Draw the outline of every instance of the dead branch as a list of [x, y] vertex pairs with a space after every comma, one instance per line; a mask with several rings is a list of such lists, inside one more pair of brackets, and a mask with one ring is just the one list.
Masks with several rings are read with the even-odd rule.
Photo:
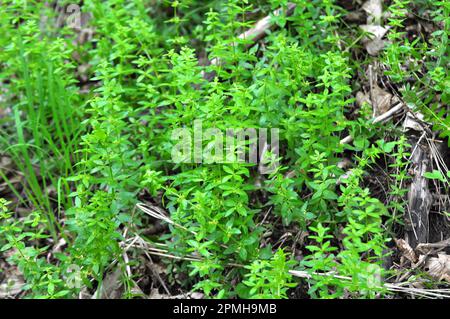
[[[247, 48], [253, 46], [257, 41], [261, 39], [266, 35], [266, 31], [270, 29], [275, 26], [270, 22], [272, 16], [268, 15], [257, 22], [254, 27], [246, 31], [238, 36], [238, 39], [247, 39], [252, 41], [252, 43], [246, 45]], [[288, 16], [292, 15], [295, 9], [296, 4], [292, 3], [288, 3], [286, 11], [282, 8], [277, 9], [273, 13], [274, 16], [278, 16], [282, 14]], [[222, 60], [215, 58], [210, 61], [210, 65], [220, 65]], [[232, 43], [231, 46], [236, 46], [238, 43]]]
[[420, 145], [419, 144], [411, 158], [413, 173], [413, 179], [408, 194], [408, 201], [407, 208], [410, 221], [410, 225], [407, 225], [406, 238], [411, 247], [414, 248], [419, 244], [428, 242], [429, 232], [429, 213], [432, 201], [428, 185], [428, 179], [424, 177], [424, 173], [428, 170], [430, 163], [429, 152]]
[[[403, 103], [399, 103], [393, 107], [388, 111], [373, 119], [372, 122], [374, 124], [386, 121], [390, 119], [398, 112], [403, 109], [404, 104]], [[350, 143], [353, 141], [353, 137], [349, 135], [341, 140], [340, 143], [341, 145]]]

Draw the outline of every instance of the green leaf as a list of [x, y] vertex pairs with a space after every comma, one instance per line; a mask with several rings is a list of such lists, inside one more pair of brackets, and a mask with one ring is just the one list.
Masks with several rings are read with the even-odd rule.
[[445, 177], [441, 174], [441, 172], [437, 170], [433, 170], [433, 172], [427, 172], [422, 175], [426, 178], [434, 180], [438, 180], [445, 183], [446, 181]]
[[12, 249], [12, 244], [8, 243], [9, 244], [6, 244], [0, 248], [0, 252], [1, 250], [2, 252], [10, 249], [11, 247]]

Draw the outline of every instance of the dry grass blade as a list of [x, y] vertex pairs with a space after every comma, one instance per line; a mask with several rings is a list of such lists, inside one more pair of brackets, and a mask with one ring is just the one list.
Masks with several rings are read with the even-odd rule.
[[136, 207], [148, 215], [159, 220], [161, 220], [169, 224], [170, 224], [196, 235], [196, 233], [187, 229], [187, 228], [181, 225], [176, 223], [167, 216], [165, 215], [163, 210], [157, 207], [153, 206], [149, 206], [142, 203], [138, 203], [137, 205], [136, 203]]
[[[426, 298], [450, 298], [450, 289], [426, 289], [420, 288], [404, 287], [404, 285], [409, 285], [412, 283], [406, 282], [402, 283], [398, 283], [394, 284], [387, 283], [380, 287], [379, 288], [387, 290], [391, 292], [398, 292], [405, 293]], [[288, 272], [295, 277], [309, 279], [313, 276], [333, 276], [334, 278], [346, 281], [351, 281], [353, 278], [338, 275], [334, 273], [310, 273], [303, 271], [292, 270]]]
[[[270, 21], [272, 16], [268, 15], [257, 22], [254, 27], [246, 31], [238, 36], [239, 39], [248, 39], [254, 42], [246, 46], [248, 47], [252, 46], [255, 42], [259, 40], [265, 36], [267, 30], [274, 26]], [[276, 10], [272, 13], [274, 16], [278, 16], [284, 13], [287, 16], [291, 16], [295, 9], [296, 4], [292, 3], [287, 3], [287, 9], [280, 8]], [[210, 65], [220, 65], [222, 60], [215, 58], [210, 61]], [[236, 45], [236, 42], [231, 45]]]
[[[388, 111], [373, 119], [372, 122], [374, 124], [382, 122], [387, 120], [393, 117], [395, 114], [403, 109], [404, 105], [403, 103], [400, 103], [394, 106]], [[349, 135], [341, 140], [340, 143], [341, 145], [350, 143], [353, 141], [353, 137]]]

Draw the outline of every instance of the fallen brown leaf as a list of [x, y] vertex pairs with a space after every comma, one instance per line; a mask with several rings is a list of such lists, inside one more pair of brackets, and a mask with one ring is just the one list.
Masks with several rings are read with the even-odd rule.
[[417, 256], [414, 251], [408, 243], [403, 239], [396, 239], [395, 241], [397, 246], [402, 254], [403, 258], [404, 257], [413, 263], [416, 263], [418, 259]]
[[374, 117], [376, 117], [387, 112], [391, 108], [392, 102], [392, 94], [382, 89], [376, 84], [375, 83], [371, 91], [371, 96], [372, 106], [374, 110]]
[[379, 24], [381, 20], [382, 14], [382, 1], [380, 0], [368, 0], [363, 4], [362, 9], [366, 12], [368, 16], [367, 19], [367, 23], [370, 24]]
[[445, 281], [450, 282], [450, 255], [442, 254], [438, 254], [438, 257], [434, 257], [430, 258], [426, 264], [425, 269], [434, 279], [441, 281]]

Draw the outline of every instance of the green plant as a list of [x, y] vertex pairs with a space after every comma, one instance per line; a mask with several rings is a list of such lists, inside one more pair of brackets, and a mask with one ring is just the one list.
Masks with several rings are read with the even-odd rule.
[[[256, 260], [246, 267], [250, 272], [244, 276], [247, 278], [241, 282], [244, 284], [240, 286], [241, 293], [241, 297], [278, 299], [281, 298], [288, 298], [287, 292], [289, 288], [295, 287], [297, 284], [292, 281], [292, 277], [289, 273], [290, 267], [295, 263], [292, 261], [286, 261], [286, 255], [282, 250], [278, 250], [272, 257], [270, 260]], [[249, 291], [245, 293], [244, 287], [248, 287]]]
[[5, 242], [0, 249], [1, 252], [12, 250], [13, 254], [8, 260], [17, 265], [24, 277], [27, 283], [22, 289], [26, 291], [30, 290], [35, 298], [63, 298], [73, 293], [73, 289], [69, 288], [64, 280], [69, 274], [67, 271], [67, 264], [63, 263], [57, 264], [49, 263], [44, 255], [47, 251], [47, 247], [39, 247], [39, 245], [30, 245], [27, 243], [36, 243], [49, 237], [45, 234], [46, 230], [42, 221], [39, 213], [35, 212], [17, 221], [7, 207], [10, 203], [0, 198], [0, 232]]
[[374, 154], [370, 150], [366, 150], [363, 157], [359, 159], [358, 167], [352, 169], [347, 178], [343, 179], [340, 187], [342, 192], [339, 198], [338, 203], [342, 210], [340, 214], [345, 216], [346, 223], [341, 231], [344, 237], [342, 240], [343, 250], [339, 251], [332, 244], [333, 236], [330, 227], [325, 227], [320, 223], [315, 227], [309, 227], [316, 234], [309, 237], [317, 243], [307, 247], [313, 254], [306, 257], [302, 264], [310, 273], [313, 281], [309, 292], [313, 297], [328, 298], [337, 298], [342, 297], [346, 294], [351, 294], [357, 297], [373, 298], [379, 294], [385, 292], [383, 285], [383, 278], [385, 271], [381, 266], [384, 255], [385, 243], [387, 239], [383, 233], [382, 218], [387, 214], [387, 210], [379, 200], [371, 197], [368, 189], [361, 189], [360, 184], [364, 169], [370, 162], [368, 154]]
[[[1, 81], [4, 85], [7, 93], [5, 102], [12, 106], [11, 119], [14, 123], [14, 127], [9, 127], [0, 133], [1, 154], [11, 157], [18, 170], [27, 176], [24, 180], [24, 197], [15, 189], [8, 177], [8, 172], [0, 171], [0, 177], [5, 180], [17, 197], [24, 204], [42, 212], [47, 220], [48, 229], [55, 241], [61, 229], [56, 212], [60, 212], [62, 206], [70, 208], [71, 204], [66, 195], [70, 192], [69, 185], [64, 178], [74, 173], [73, 164], [78, 161], [77, 148], [81, 131], [80, 118], [84, 96], [79, 94], [73, 72], [75, 67], [72, 56], [74, 48], [69, 37], [53, 38], [53, 27], [48, 30], [39, 26], [40, 14], [44, 13], [52, 17], [52, 12], [42, 5], [34, 2], [23, 11], [22, 5], [7, 1], [6, 10], [2, 10], [0, 21], [4, 34], [5, 48], [0, 54], [0, 61], [2, 61]], [[67, 34], [67, 29], [57, 31], [62, 35]], [[17, 23], [21, 19], [26, 19], [24, 23]], [[50, 20], [48, 26], [52, 26]]]
[[[0, 202], [0, 245], [13, 256], [8, 261], [18, 265], [27, 282], [25, 289], [30, 297], [73, 298], [84, 292], [98, 294], [108, 273], [118, 269], [124, 297], [133, 297], [139, 269], [135, 257], [154, 253], [168, 269], [162, 280], [181, 289], [202, 291], [207, 298], [288, 298], [295, 285], [288, 270], [299, 267], [308, 272], [311, 297], [340, 298], [344, 296], [372, 298], [386, 294], [383, 284], [386, 273], [380, 265], [385, 255], [385, 243], [404, 210], [409, 150], [406, 138], [387, 123], [373, 125], [369, 119], [369, 103], [358, 109], [353, 96], [361, 90], [360, 75], [372, 58], [361, 56], [353, 30], [346, 25], [343, 8], [331, 0], [297, 0], [290, 16], [286, 15], [289, 1], [205, 1], [191, 0], [146, 2], [139, 0], [82, 1], [83, 13], [92, 15], [87, 23], [95, 31], [90, 42], [80, 44], [76, 30], [53, 26], [54, 8], [38, 1], [21, 2], [9, 0], [0, 15], [2, 30], [0, 61], [1, 106], [7, 111], [0, 113], [2, 154], [12, 158], [23, 179], [23, 191], [14, 184], [13, 172], [0, 170], [0, 177], [11, 189], [19, 206], [28, 208], [22, 215], [11, 214], [4, 201]], [[414, 111], [422, 111], [444, 138], [448, 135], [446, 53], [449, 6], [444, 2], [393, 0], [389, 7], [389, 43], [381, 57], [392, 91]], [[445, 27], [426, 38], [411, 39], [405, 30], [410, 6], [431, 10], [434, 22]], [[240, 154], [250, 151], [254, 140], [250, 133], [239, 146], [236, 136], [249, 130], [277, 129], [279, 157], [269, 144], [259, 146], [259, 163], [237, 160]], [[383, 205], [368, 178], [378, 168], [385, 170], [388, 198]], [[240, 35], [267, 14], [273, 26], [257, 41]], [[169, 225], [162, 233], [147, 235], [146, 229], [156, 216]], [[138, 202], [151, 206], [158, 214], [145, 216]], [[74, 267], [79, 285], [67, 284]], [[429, 172], [425, 177], [442, 180], [443, 173]], [[141, 245], [129, 245], [131, 235]], [[79, 83], [80, 72], [90, 80]], [[265, 174], [262, 165], [276, 168]], [[353, 143], [340, 142], [350, 134]], [[50, 19], [42, 28], [42, 14]], [[182, 162], [173, 158], [183, 152]], [[269, 12], [281, 8], [277, 16]]]
[[408, 9], [415, 6], [414, 2], [407, 0], [396, 0], [388, 7], [391, 15], [387, 24], [392, 28], [388, 35], [390, 43], [384, 56], [384, 62], [387, 67], [386, 73], [394, 83], [400, 83], [406, 79], [410, 80], [404, 85], [399, 85], [398, 89], [404, 100], [412, 110], [422, 112], [427, 120], [431, 122], [435, 131], [439, 131], [441, 137], [448, 139], [449, 125], [448, 111], [449, 97], [449, 76], [445, 66], [448, 62], [449, 8], [449, 4], [444, 1], [421, 1], [420, 14], [428, 10], [433, 26], [442, 26], [429, 35], [428, 39], [425, 39], [425, 35], [421, 34], [412, 41], [405, 32], [404, 23]]

